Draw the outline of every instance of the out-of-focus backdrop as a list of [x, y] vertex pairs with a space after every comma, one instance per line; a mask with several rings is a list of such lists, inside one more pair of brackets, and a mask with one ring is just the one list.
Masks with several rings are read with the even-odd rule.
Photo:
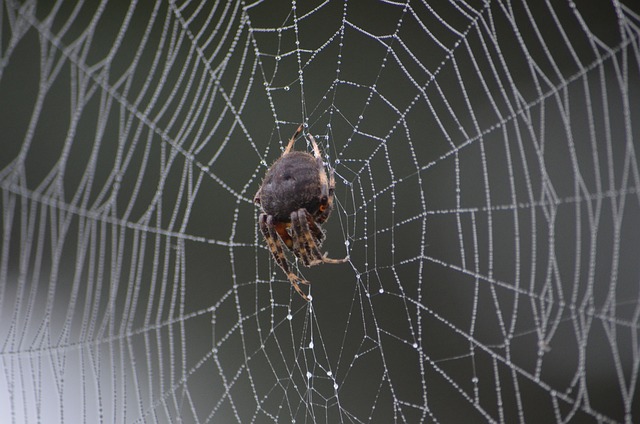
[[[0, 7], [0, 407], [4, 422], [196, 422], [200, 423], [639, 422], [640, 220], [640, 21], [637, 1], [309, 1], [3, 1]], [[350, 256], [347, 264], [293, 268], [310, 283], [311, 303], [301, 299], [272, 260], [255, 222], [259, 212], [252, 200], [264, 174], [300, 123], [319, 141], [327, 166], [336, 169], [336, 205], [323, 247], [333, 257]]]

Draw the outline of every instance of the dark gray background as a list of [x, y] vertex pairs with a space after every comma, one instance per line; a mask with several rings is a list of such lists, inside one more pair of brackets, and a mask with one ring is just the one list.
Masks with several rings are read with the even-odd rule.
[[[636, 399], [625, 412], [623, 388], [637, 399], [639, 291], [638, 234], [638, 18], [626, 11], [624, 27], [609, 2], [529, 4], [478, 3], [404, 7], [376, 2], [296, 3], [296, 26], [291, 2], [199, 5], [106, 3], [106, 7], [62, 2], [58, 4], [3, 2], [0, 78], [0, 178], [2, 213], [0, 408], [16, 421], [197, 422], [417, 422], [502, 421], [555, 422], [568, 416], [571, 422], [634, 421], [640, 413]], [[321, 143], [337, 176], [336, 211], [327, 224], [326, 250], [335, 258], [350, 254], [349, 264], [299, 270], [312, 282], [312, 305], [299, 298], [271, 259], [255, 224], [258, 211], [251, 201], [265, 171], [302, 120]], [[77, 87], [91, 95], [78, 107]], [[144, 47], [145, 29], [155, 19]]]

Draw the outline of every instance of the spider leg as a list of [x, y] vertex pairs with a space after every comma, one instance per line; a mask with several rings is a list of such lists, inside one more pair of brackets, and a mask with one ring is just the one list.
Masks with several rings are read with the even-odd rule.
[[306, 215], [308, 226], [313, 237], [319, 248], [322, 243], [325, 237], [325, 233], [316, 223], [311, 215], [307, 211]]
[[279, 236], [273, 221], [273, 216], [262, 213], [259, 218], [259, 223], [261, 231], [265, 239], [273, 257], [276, 262], [285, 273], [288, 279], [294, 288], [302, 298], [308, 301], [308, 297], [303, 293], [298, 284], [303, 284], [308, 285], [309, 283], [296, 275], [290, 270]]
[[283, 153], [283, 155], [288, 153], [292, 149], [296, 139], [298, 135], [302, 132], [303, 126], [303, 124], [300, 124], [293, 136], [291, 138]]
[[[290, 217], [293, 242], [293, 251], [302, 261], [304, 265], [308, 267], [314, 265], [316, 260], [310, 251], [308, 238], [305, 236], [301, 221], [299, 217], [299, 211], [307, 211], [303, 208], [302, 208], [291, 213]], [[302, 220], [306, 221], [306, 218]]]
[[318, 145], [315, 139], [311, 133], [308, 134], [308, 135], [312, 143], [313, 148], [315, 157], [321, 159], [321, 153], [319, 149]]
[[[318, 243], [312, 241], [312, 249], [315, 250], [315, 255], [318, 256], [319, 254], [319, 261], [322, 263], [338, 264], [347, 262], [349, 260], [349, 256], [344, 257], [339, 259], [333, 258], [328, 258], [328, 252], [323, 253], [320, 251]], [[311, 227], [316, 229], [321, 232], [322, 231], [313, 220], [309, 215], [310, 220], [308, 222]], [[322, 240], [320, 239], [317, 241], [319, 242]]]
[[279, 241], [277, 233], [273, 224], [273, 216], [262, 213], [259, 218], [260, 228], [275, 261], [287, 275], [292, 274], [290, 270], [280, 241]]
[[322, 189], [322, 195], [328, 198], [330, 194], [332, 194], [335, 187], [335, 181], [332, 187], [328, 187], [331, 185], [327, 178], [324, 167], [324, 164], [320, 150], [316, 141], [312, 134], [309, 133], [308, 135], [313, 147], [314, 155], [316, 160], [319, 173], [320, 177], [320, 181]]
[[274, 225], [276, 231], [280, 238], [285, 244], [299, 259], [304, 261], [300, 254], [300, 249], [296, 240], [296, 243], [287, 230], [289, 224], [283, 223], [278, 223]]
[[[319, 223], [323, 223], [328, 217], [333, 207], [333, 203], [335, 190], [335, 182], [334, 169], [328, 166], [326, 171], [320, 150], [316, 141], [312, 134], [308, 134], [310, 140], [311, 140], [320, 178], [321, 192], [321, 200], [320, 211], [322, 214], [314, 220], [312, 219], [310, 223], [317, 221]], [[317, 236], [318, 240], [322, 240], [324, 234], [321, 236]], [[317, 233], [312, 226], [311, 230], [316, 234]]]
[[[306, 209], [302, 208], [297, 211], [292, 213], [292, 223], [294, 214], [297, 214], [297, 220], [300, 228], [298, 236], [304, 240], [304, 247], [307, 255], [314, 259], [306, 266], [311, 266], [323, 263], [339, 264], [347, 261], [348, 257], [340, 259], [329, 258], [327, 253], [323, 254], [320, 250], [316, 241], [313, 236], [312, 232], [318, 231], [322, 231], [315, 223]], [[309, 223], [311, 222], [313, 227], [315, 227], [315, 230], [311, 230]]]
[[316, 265], [322, 263], [322, 254], [319, 248], [319, 240], [312, 232], [311, 228], [312, 228], [321, 232], [320, 228], [315, 225], [311, 227], [310, 228], [309, 221], [313, 222], [313, 218], [306, 209], [302, 208], [292, 213], [297, 215], [297, 220], [299, 223], [299, 237], [304, 240], [304, 249], [306, 253], [311, 259], [308, 266]]
[[291, 237], [287, 231], [287, 226], [289, 226], [285, 223], [279, 223], [274, 225], [276, 231], [280, 238], [291, 251], [293, 248], [293, 241]]
[[335, 179], [334, 170], [332, 167], [328, 167], [328, 171], [329, 177], [328, 175], [327, 194], [326, 192], [327, 198], [327, 203], [326, 207], [330, 209], [333, 207], [333, 201], [335, 190]]
[[333, 168], [329, 168], [329, 180], [328, 189], [329, 193], [331, 203], [333, 199], [333, 195], [335, 191], [335, 181], [334, 170]]

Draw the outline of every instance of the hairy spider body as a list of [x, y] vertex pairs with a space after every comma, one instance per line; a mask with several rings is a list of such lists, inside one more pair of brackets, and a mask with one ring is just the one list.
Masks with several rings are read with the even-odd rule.
[[318, 226], [327, 220], [332, 210], [335, 182], [332, 168], [327, 176], [319, 149], [313, 136], [309, 135], [313, 148], [314, 154], [292, 150], [296, 138], [304, 128], [301, 124], [290, 140], [281, 157], [277, 159], [267, 172], [254, 200], [262, 209], [259, 219], [259, 226], [275, 261], [286, 274], [296, 291], [307, 301], [308, 297], [300, 289], [299, 284], [310, 284], [291, 271], [282, 246], [282, 242], [308, 267], [323, 263], [342, 263], [349, 259], [332, 259], [318, 250], [325, 236], [324, 231]]
[[272, 166], [266, 174], [263, 181], [260, 197], [260, 203], [264, 212], [272, 216], [280, 222], [290, 222], [290, 212], [302, 208], [306, 209], [315, 218], [321, 214], [320, 207], [324, 204], [325, 208], [328, 201], [328, 194], [323, 204], [322, 185], [326, 183], [326, 175], [323, 183], [321, 176], [318, 172], [318, 164], [316, 159], [309, 153], [298, 151], [291, 151], [285, 155], [281, 156]]

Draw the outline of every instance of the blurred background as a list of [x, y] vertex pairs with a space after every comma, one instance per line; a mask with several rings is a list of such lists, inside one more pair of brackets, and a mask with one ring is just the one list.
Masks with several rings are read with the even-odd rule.
[[[634, 1], [453, 2], [295, 1], [220, 2], [12, 1], [0, 1], [0, 409], [4, 422], [399, 423], [436, 422], [635, 422], [639, 421], [640, 219], [640, 177], [637, 153], [640, 116], [640, 6]], [[350, 256], [348, 264], [301, 267], [289, 256], [297, 273], [311, 282], [309, 304], [298, 296], [272, 258], [257, 227], [258, 208], [252, 201], [265, 173], [300, 123], [319, 141], [327, 164], [336, 174], [336, 204], [322, 248], [335, 258]], [[297, 149], [311, 148], [300, 138]]]

